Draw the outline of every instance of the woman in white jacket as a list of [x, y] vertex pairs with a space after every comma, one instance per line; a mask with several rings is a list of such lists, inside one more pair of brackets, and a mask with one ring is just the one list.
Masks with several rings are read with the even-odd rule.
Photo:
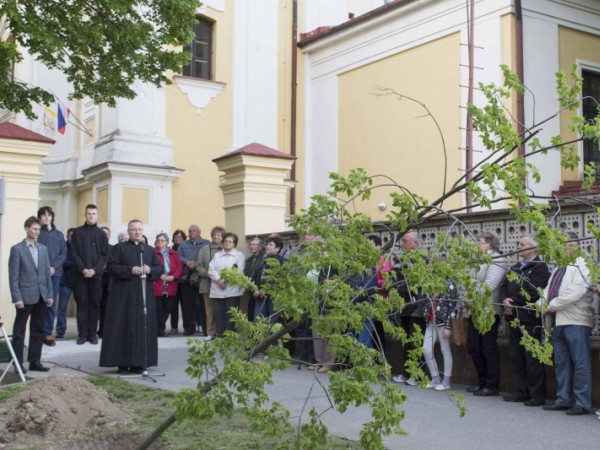
[[235, 268], [243, 274], [245, 263], [245, 258], [242, 252], [236, 250], [238, 239], [237, 235], [233, 233], [225, 233], [223, 241], [223, 250], [215, 254], [209, 265], [208, 275], [212, 281], [210, 289], [210, 296], [214, 301], [215, 316], [217, 331], [217, 337], [222, 337], [226, 330], [234, 330], [234, 323], [231, 319], [230, 310], [235, 307], [239, 307], [240, 298], [243, 293], [243, 288], [236, 286], [229, 286], [221, 277], [221, 271], [224, 269]]

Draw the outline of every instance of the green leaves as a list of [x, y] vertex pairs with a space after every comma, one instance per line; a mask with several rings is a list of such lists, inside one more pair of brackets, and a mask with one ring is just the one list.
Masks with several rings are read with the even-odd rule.
[[[189, 392], [181, 393], [178, 405], [182, 413], [209, 415], [217, 412], [228, 413], [233, 404], [243, 405], [252, 422], [273, 434], [286, 422], [287, 414], [279, 405], [268, 406], [264, 386], [271, 382], [272, 370], [284, 370], [289, 364], [289, 356], [282, 342], [287, 339], [287, 327], [311, 317], [314, 332], [329, 343], [329, 350], [340, 364], [340, 370], [330, 373], [329, 387], [319, 385], [331, 401], [331, 407], [342, 413], [355, 406], [369, 407], [372, 419], [360, 431], [361, 446], [370, 449], [383, 449], [382, 435], [402, 432], [403, 406], [406, 396], [390, 379], [390, 367], [380, 353], [358, 342], [356, 336], [367, 320], [379, 320], [389, 337], [415, 346], [404, 368], [423, 385], [427, 381], [419, 358], [422, 352], [422, 332], [407, 336], [393, 320], [394, 314], [404, 308], [405, 300], [399, 296], [396, 273], [385, 274], [384, 290], [365, 301], [364, 288], [350, 286], [350, 280], [370, 275], [382, 256], [365, 236], [373, 230], [371, 219], [355, 210], [354, 203], [370, 200], [370, 192], [380, 187], [390, 188], [389, 178], [381, 187], [363, 169], [358, 168], [346, 175], [330, 173], [332, 183], [327, 195], [316, 195], [308, 207], [292, 219], [290, 226], [301, 235], [311, 234], [319, 237], [304, 246], [284, 265], [274, 264], [269, 267], [262, 287], [284, 318], [284, 325], [272, 325], [264, 319], [252, 324], [239, 312], [234, 313], [238, 333], [229, 333], [209, 347], [195, 346], [190, 354], [189, 374], [199, 379], [199, 395]], [[503, 104], [516, 92], [525, 92], [516, 75], [503, 66], [504, 85], [481, 85], [488, 104], [481, 108], [470, 105], [469, 111], [485, 146], [482, 162], [474, 167], [471, 182], [464, 177], [436, 201], [430, 202], [400, 185], [391, 195], [390, 228], [400, 237], [410, 229], [425, 225], [430, 218], [446, 218], [453, 226], [460, 223], [460, 218], [441, 208], [443, 203], [467, 188], [476, 204], [489, 209], [500, 199], [506, 200], [516, 224], [527, 224], [537, 235], [538, 253], [563, 267], [584, 254], [580, 249], [569, 256], [565, 251], [566, 235], [546, 204], [536, 203], [527, 184], [529, 179], [539, 182], [544, 174], [528, 158], [533, 154], [560, 151], [562, 167], [577, 169], [580, 163], [575, 144], [580, 138], [599, 139], [598, 120], [588, 123], [577, 117], [572, 118], [572, 128], [580, 137], [568, 143], [558, 135], [543, 143], [535, 127], [518, 136], [513, 119]], [[436, 293], [448, 294], [447, 279], [460, 288], [461, 298], [469, 302], [472, 322], [481, 333], [489, 330], [495, 320], [490, 288], [475, 281], [472, 275], [483, 264], [496, 264], [488, 253], [480, 251], [466, 226], [459, 233], [439, 234], [437, 242], [429, 245], [429, 255], [421, 250], [383, 254], [384, 259], [401, 266], [412, 296], [420, 302], [430, 302]], [[293, 448], [323, 448], [327, 431], [321, 420], [319, 411], [311, 410], [298, 430], [298, 440]], [[546, 336], [541, 343], [524, 333], [522, 344], [543, 362], [550, 363], [552, 350]], [[576, 78], [572, 87], [561, 74], [558, 78], [559, 96], [564, 107], [572, 109], [581, 82]], [[227, 282], [256, 289], [237, 271], [224, 271], [223, 276]], [[450, 394], [461, 416], [467, 411], [463, 396]], [[250, 359], [257, 349], [267, 352], [268, 360], [259, 362]], [[596, 264], [590, 267], [594, 284], [600, 275], [600, 270]], [[600, 230], [590, 223], [587, 231], [596, 238], [600, 237]], [[516, 150], [525, 143], [528, 152], [520, 156]], [[595, 174], [589, 166], [584, 172], [589, 179]]]
[[[30, 0], [6, 0], [0, 4], [0, 15], [7, 14], [11, 36], [14, 41], [4, 42], [0, 46], [0, 67], [8, 68], [23, 57], [19, 53], [18, 46], [24, 47], [35, 58], [49, 68], [60, 70], [74, 89], [70, 97], [78, 99], [88, 95], [95, 102], [114, 106], [116, 98], [134, 98], [135, 92], [131, 87], [137, 82], [149, 83], [158, 86], [169, 82], [169, 70], [179, 73], [188, 56], [177, 50], [192, 39], [191, 29], [195, 16], [195, 10], [200, 4], [198, 0], [76, 0], [65, 2]], [[50, 93], [37, 87], [25, 85], [8, 77], [0, 76], [0, 94], [18, 91], [13, 95], [0, 95], [0, 107], [19, 112], [24, 112], [29, 118], [33, 118], [32, 103], [49, 103], [54, 98]]]

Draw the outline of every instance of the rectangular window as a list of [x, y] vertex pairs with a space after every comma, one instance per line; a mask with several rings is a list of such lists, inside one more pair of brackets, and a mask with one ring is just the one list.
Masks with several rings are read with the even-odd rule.
[[[600, 73], [583, 70], [582, 73], [583, 80], [582, 93], [583, 99], [582, 106], [583, 116], [588, 123], [592, 122], [598, 114], [598, 102], [600, 102]], [[596, 177], [600, 179], [600, 151], [598, 143], [592, 141], [584, 138], [583, 144], [584, 164], [592, 163], [596, 169]]]
[[193, 27], [194, 37], [190, 44], [184, 47], [184, 51], [191, 53], [191, 57], [190, 61], [183, 69], [183, 75], [197, 78], [212, 79], [211, 68], [213, 32], [213, 23], [206, 19], [199, 17]]

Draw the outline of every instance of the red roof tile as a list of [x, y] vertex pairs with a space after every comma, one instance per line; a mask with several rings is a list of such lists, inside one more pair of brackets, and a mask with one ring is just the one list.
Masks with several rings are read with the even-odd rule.
[[219, 157], [212, 160], [214, 162], [220, 161], [237, 155], [260, 156], [258, 157], [277, 158], [282, 159], [293, 160], [297, 159], [296, 157], [291, 155], [263, 145], [256, 143], [251, 143], [235, 151], [231, 152]]
[[310, 44], [327, 36], [330, 36], [342, 31], [353, 27], [357, 25], [368, 21], [376, 17], [386, 14], [395, 9], [403, 7], [418, 0], [395, 0], [359, 16], [354, 18], [334, 27], [320, 27], [307, 33], [301, 34], [301, 40], [298, 44], [298, 47], [302, 48]]
[[56, 141], [47, 137], [32, 131], [26, 129], [20, 126], [13, 123], [7, 122], [0, 122], [0, 139], [10, 139], [28, 141], [40, 142], [54, 144]]

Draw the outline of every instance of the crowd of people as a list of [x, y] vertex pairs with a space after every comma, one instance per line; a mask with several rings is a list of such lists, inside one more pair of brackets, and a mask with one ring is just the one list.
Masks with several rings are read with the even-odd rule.
[[[26, 238], [11, 248], [9, 263], [10, 289], [17, 313], [13, 330], [13, 343], [18, 361], [17, 370], [26, 371], [22, 361], [26, 324], [30, 318], [29, 371], [48, 371], [41, 361], [42, 345], [54, 346], [65, 334], [67, 305], [72, 292], [77, 306], [77, 345], [98, 344], [101, 336], [100, 366], [117, 368], [119, 374], [140, 373], [158, 363], [158, 338], [179, 333], [179, 322], [184, 336], [202, 336], [208, 341], [222, 337], [226, 331], [236, 331], [231, 310], [238, 307], [251, 321], [266, 316], [270, 322], [280, 321], [282, 311], [277, 311], [268, 293], [266, 272], [275, 264], [285, 264], [291, 255], [300, 255], [316, 237], [311, 235], [302, 236], [300, 245], [289, 252], [279, 234], [273, 234], [263, 242], [257, 237], [250, 239], [248, 256], [237, 249], [239, 237], [218, 225], [210, 230], [210, 240], [204, 239], [199, 224], [189, 225], [188, 234], [178, 229], [170, 236], [163, 232], [158, 234], [153, 245], [149, 245], [140, 220], [130, 220], [127, 231], [118, 234], [118, 244], [110, 245], [110, 229], [97, 226], [98, 210], [94, 204], [85, 207], [85, 224], [67, 231], [66, 238], [54, 225], [55, 212], [47, 205], [25, 221]], [[467, 347], [477, 374], [477, 384], [467, 389], [476, 396], [498, 396], [500, 384], [500, 353], [498, 349], [498, 330], [502, 320], [516, 324], [508, 327], [509, 358], [514, 390], [503, 400], [573, 415], [587, 414], [591, 408], [592, 377], [590, 336], [594, 323], [593, 295], [588, 268], [581, 257], [568, 267], [557, 267], [552, 273], [537, 254], [535, 235], [522, 236], [518, 245], [520, 261], [511, 267], [500, 253], [498, 235], [485, 231], [478, 235], [477, 244], [481, 252], [489, 254], [493, 264], [483, 263], [472, 275], [481, 291], [490, 291], [495, 320], [488, 332], [482, 333], [469, 322]], [[450, 389], [453, 363], [450, 342], [453, 320], [460, 310], [468, 311], [472, 304], [449, 279], [446, 293], [424, 293], [410, 285], [404, 273], [411, 262], [394, 262], [382, 254], [371, 274], [357, 276], [347, 281], [361, 295], [354, 301], [370, 301], [375, 293], [386, 296], [384, 285], [388, 273], [393, 272], [394, 285], [406, 306], [392, 318], [410, 339], [417, 329], [424, 330], [423, 354], [430, 378], [427, 388], [442, 392]], [[337, 362], [329, 349], [328, 339], [312, 330], [309, 318], [295, 330], [299, 359], [310, 369], [323, 374], [335, 368]], [[545, 366], [521, 343], [524, 333], [540, 340], [548, 322], [551, 326], [558, 391], [555, 402], [547, 403]], [[381, 325], [367, 318], [362, 330], [356, 330], [356, 340], [367, 347], [382, 350], [383, 335]], [[249, 278], [257, 288], [252, 290], [229, 284], [222, 277], [223, 269], [235, 269]], [[420, 248], [420, 239], [417, 230], [410, 230], [401, 237], [400, 245], [405, 255]], [[336, 273], [331, 269], [306, 273], [309, 279], [326, 284], [331, 283]], [[403, 371], [392, 377], [394, 382], [417, 385], [407, 363]], [[440, 344], [444, 370], [439, 369], [433, 353], [436, 342]], [[403, 345], [403, 360], [408, 361], [415, 344], [410, 340]], [[565, 250], [569, 254], [576, 248], [578, 237], [572, 234]], [[530, 305], [541, 304], [543, 298], [549, 303], [541, 316]], [[374, 235], [368, 237], [376, 248], [381, 248], [381, 238]]]

